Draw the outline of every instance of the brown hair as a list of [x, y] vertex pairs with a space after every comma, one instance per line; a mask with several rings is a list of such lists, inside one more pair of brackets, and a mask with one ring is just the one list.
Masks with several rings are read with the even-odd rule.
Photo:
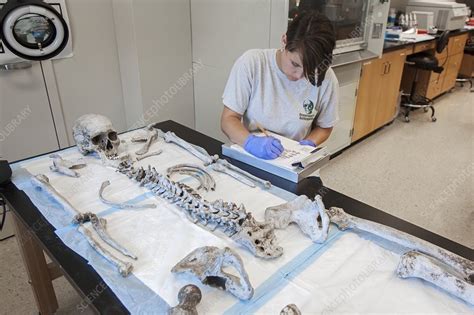
[[[315, 11], [304, 11], [297, 16], [289, 26], [287, 32], [287, 43], [285, 48], [291, 52], [298, 52], [302, 58], [304, 75], [313, 85], [321, 86], [329, 67], [332, 63], [333, 55], [333, 51], [336, 41], [335, 32], [331, 22], [326, 16]], [[316, 80], [316, 69], [317, 71], [317, 83]]]

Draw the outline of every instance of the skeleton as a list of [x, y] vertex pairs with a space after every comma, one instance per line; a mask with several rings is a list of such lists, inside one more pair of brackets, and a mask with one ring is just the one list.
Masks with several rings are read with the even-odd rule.
[[213, 170], [219, 172], [224, 173], [253, 188], [254, 188], [258, 185], [265, 189], [269, 189], [273, 186], [269, 181], [265, 181], [237, 167], [222, 159], [220, 159], [216, 161], [216, 163], [211, 165]]
[[275, 258], [281, 256], [283, 252], [282, 248], [274, 244], [275, 240], [274, 230], [271, 226], [257, 222], [250, 213], [247, 213], [245, 207], [219, 200], [211, 203], [206, 200], [202, 199], [198, 193], [190, 187], [182, 183], [177, 183], [162, 175], [156, 171], [156, 169], [149, 166], [148, 169], [141, 168], [135, 168], [129, 163], [125, 162], [120, 164], [118, 171], [139, 182], [141, 186], [144, 186], [152, 191], [156, 195], [176, 205], [185, 212], [189, 220], [198, 225], [211, 231], [214, 231], [219, 228], [222, 232], [251, 251], [257, 257], [268, 259]]
[[[271, 224], [276, 228], [281, 229], [285, 228], [291, 223], [296, 223], [305, 234], [310, 237], [313, 242], [319, 243], [323, 243], [327, 238], [330, 221], [321, 198], [318, 194], [313, 202], [305, 196], [300, 196], [294, 200], [278, 206], [267, 208], [265, 212], [265, 221]], [[318, 219], [322, 220], [320, 225], [320, 223]]]
[[138, 209], [157, 208], [156, 204], [139, 204], [121, 203], [117, 203], [106, 199], [103, 195], [104, 191], [106, 187], [110, 186], [111, 182], [107, 180], [107, 181], [103, 182], [99, 191], [99, 197], [102, 202], [113, 207], [121, 209]]
[[144, 145], [141, 149], [136, 152], [136, 155], [145, 155], [149, 150], [152, 143], [158, 139], [158, 130], [157, 130], [152, 126], [154, 125], [149, 125], [147, 128], [148, 132], [148, 136], [147, 137]]
[[203, 162], [205, 166], [212, 164], [219, 159], [218, 155], [210, 156], [206, 150], [201, 147], [192, 144], [187, 142], [179, 137], [173, 132], [170, 131], [165, 133], [160, 130], [159, 133], [162, 138], [168, 143], [173, 143], [179, 146], [194, 155], [198, 158]]
[[[38, 188], [47, 193], [47, 195], [53, 198], [62, 205], [64, 210], [70, 213], [74, 218], [75, 223], [79, 224], [78, 230], [84, 235], [89, 243], [96, 251], [113, 264], [118, 267], [119, 272], [124, 276], [127, 276], [133, 268], [133, 265], [127, 262], [120, 260], [99, 244], [92, 234], [83, 225], [86, 216], [93, 217], [95, 221], [91, 220], [93, 227], [102, 240], [119, 251], [120, 246], [115, 247], [111, 244], [116, 244], [113, 240], [107, 233], [105, 229], [106, 222], [105, 219], [100, 219], [96, 216], [92, 214], [82, 214], [72, 206], [70, 202], [68, 201], [51, 185], [47, 176], [40, 174], [32, 177], [31, 181], [34, 187]], [[124, 250], [125, 254], [129, 251]], [[129, 256], [133, 258], [134, 254]], [[84, 215], [84, 219], [80, 218]]]
[[85, 155], [95, 152], [104, 160], [111, 159], [116, 159], [118, 155], [118, 148], [120, 144], [120, 141], [118, 137], [117, 132], [108, 118], [104, 116], [95, 114], [86, 114], [88, 115], [81, 116], [75, 123], [73, 127], [73, 136], [76, 144], [80, 152]]
[[299, 315], [303, 314], [301, 312], [295, 304], [289, 304], [281, 311], [280, 315]]
[[[253, 296], [254, 290], [250, 283], [247, 273], [244, 268], [243, 262], [239, 256], [229, 248], [220, 249], [216, 247], [207, 246], [196, 249], [192, 252], [172, 268], [172, 273], [183, 273], [195, 275], [204, 284], [224, 290], [242, 300], [249, 300]], [[237, 276], [224, 271], [224, 268], [234, 267], [237, 272]]]
[[174, 166], [167, 169], [167, 174], [169, 178], [175, 173], [191, 176], [199, 181], [200, 185], [197, 190], [203, 189], [207, 191], [211, 190], [214, 191], [216, 187], [216, 182], [208, 172], [204, 169], [196, 165], [188, 164], [181, 164]]
[[139, 259], [138, 258], [116, 242], [111, 236], [107, 234], [106, 227], [107, 222], [104, 218], [99, 218], [96, 214], [88, 212], [88, 213], [79, 214], [74, 217], [73, 223], [78, 224], [83, 224], [87, 222], [91, 222], [93, 228], [103, 241], [124, 255], [129, 257], [135, 260]]
[[410, 251], [402, 256], [397, 271], [398, 276], [402, 278], [419, 278], [431, 283], [436, 286], [441, 288], [472, 305], [474, 305], [474, 286], [473, 284], [446, 271], [439, 263], [428, 256], [414, 251]]
[[180, 289], [178, 294], [178, 298], [179, 304], [168, 311], [168, 315], [198, 315], [196, 307], [200, 302], [202, 298], [202, 294], [200, 289], [196, 285], [189, 284]]
[[137, 161], [140, 161], [147, 158], [159, 155], [163, 152], [162, 150], [159, 150], [145, 154], [141, 156], [138, 156], [136, 157]]
[[53, 159], [53, 165], [49, 167], [51, 171], [60, 173], [61, 174], [71, 177], [80, 177], [79, 173], [74, 170], [79, 169], [86, 167], [87, 165], [83, 163], [76, 163], [66, 160], [65, 160], [58, 154], [53, 154], [49, 157]]
[[[331, 221], [337, 225], [340, 230], [352, 229], [367, 232], [383, 238], [425, 255], [427, 256], [416, 255], [411, 252], [403, 256], [399, 270], [399, 275], [408, 277], [410, 273], [417, 277], [420, 277], [452, 293], [455, 288], [460, 288], [465, 283], [465, 291], [472, 292], [472, 285], [474, 282], [474, 262], [411, 235], [381, 224], [358, 218], [348, 214], [342, 209], [333, 207], [329, 209], [328, 214]], [[432, 259], [436, 259], [438, 263], [434, 263]], [[442, 276], [437, 277], [436, 274], [442, 274]], [[465, 293], [468, 295], [473, 293]]]

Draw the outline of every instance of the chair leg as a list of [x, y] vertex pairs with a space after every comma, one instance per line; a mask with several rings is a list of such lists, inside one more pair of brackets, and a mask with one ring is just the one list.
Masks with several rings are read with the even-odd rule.
[[405, 120], [405, 122], [409, 123], [410, 121], [409, 114], [410, 116], [410, 110], [411, 112], [410, 108], [407, 108], [405, 112], [404, 118]]
[[437, 120], [437, 118], [435, 116], [435, 110], [433, 106], [431, 104], [430, 108], [432, 112], [431, 118], [432, 122], [436, 122]]

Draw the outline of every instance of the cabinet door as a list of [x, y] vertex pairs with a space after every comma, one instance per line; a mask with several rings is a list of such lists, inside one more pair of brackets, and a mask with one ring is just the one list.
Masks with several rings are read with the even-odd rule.
[[22, 70], [4, 71], [0, 71], [0, 156], [5, 159], [13, 161], [37, 155], [59, 149], [59, 146], [43, 76], [39, 62], [35, 62], [31, 68]]
[[383, 76], [381, 92], [375, 116], [375, 130], [393, 120], [397, 110], [401, 79], [403, 74], [404, 65], [406, 58], [406, 54], [404, 50], [400, 51], [397, 51], [384, 55], [382, 60], [388, 65], [385, 74]]
[[374, 130], [376, 109], [380, 98], [380, 93], [383, 87], [382, 84], [382, 78], [386, 68], [385, 62], [381, 59], [375, 59], [363, 64], [361, 79], [359, 85], [357, 100], [356, 111], [354, 121], [354, 130], [352, 138], [353, 142], [365, 136]]
[[459, 54], [449, 56], [445, 71], [445, 77], [442, 88], [442, 92], [445, 92], [451, 89], [455, 86], [456, 79], [458, 75], [462, 62], [463, 57], [463, 53], [457, 53]]

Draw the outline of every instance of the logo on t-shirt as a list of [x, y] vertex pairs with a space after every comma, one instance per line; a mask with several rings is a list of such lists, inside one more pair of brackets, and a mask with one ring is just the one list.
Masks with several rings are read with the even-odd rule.
[[303, 103], [303, 108], [305, 112], [304, 114], [302, 113], [300, 113], [300, 120], [310, 120], [312, 121], [315, 117], [315, 107], [314, 103], [310, 100], [305, 100]]

